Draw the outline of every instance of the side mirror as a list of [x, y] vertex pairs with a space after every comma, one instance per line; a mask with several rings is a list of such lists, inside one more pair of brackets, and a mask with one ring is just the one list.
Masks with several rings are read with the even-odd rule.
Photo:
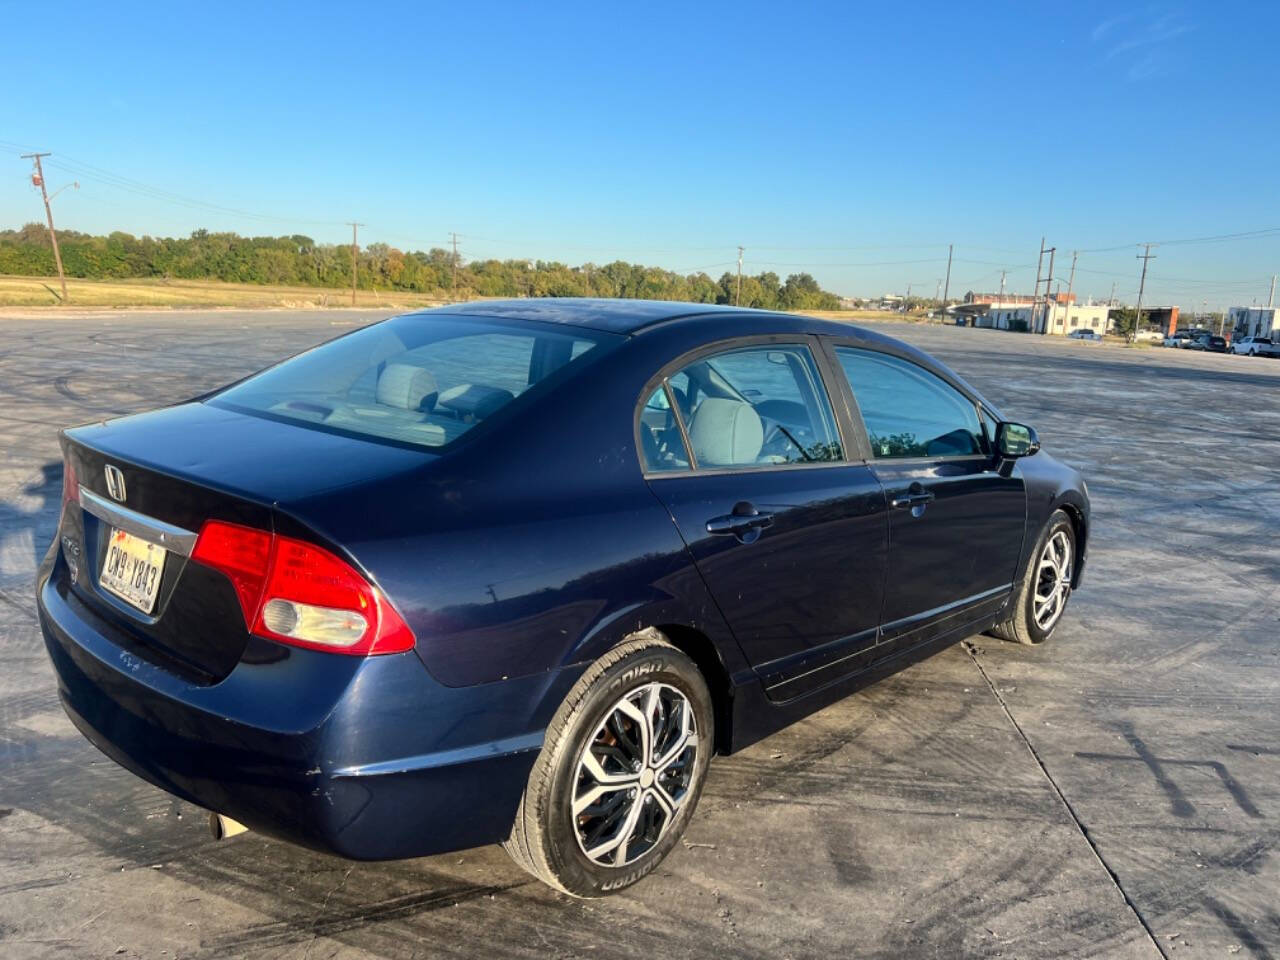
[[1011, 422], [1003, 422], [998, 425], [996, 433], [996, 446], [999, 456], [1003, 459], [1015, 459], [1033, 455], [1039, 451], [1040, 443], [1036, 431], [1028, 426]]

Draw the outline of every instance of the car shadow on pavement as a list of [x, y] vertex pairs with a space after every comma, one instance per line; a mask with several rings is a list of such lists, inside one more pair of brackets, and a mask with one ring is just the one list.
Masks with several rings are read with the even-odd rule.
[[0, 602], [18, 609], [34, 618], [35, 608], [30, 588], [37, 568], [45, 555], [56, 530], [64, 465], [59, 461], [50, 461], [43, 464], [34, 478], [20, 487], [13, 498], [0, 501]]

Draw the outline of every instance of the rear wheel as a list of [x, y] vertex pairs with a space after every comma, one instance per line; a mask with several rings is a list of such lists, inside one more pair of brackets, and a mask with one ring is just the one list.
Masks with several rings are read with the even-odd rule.
[[1003, 639], [1029, 645], [1040, 644], [1049, 639], [1060, 622], [1071, 593], [1074, 572], [1076, 543], [1074, 527], [1064, 511], [1058, 510], [1053, 514], [1043, 530], [1029, 564], [1018, 586], [1010, 619], [992, 628], [991, 633]]
[[556, 889], [580, 897], [599, 897], [633, 884], [655, 868], [680, 839], [700, 796], [713, 744], [713, 717], [710, 693], [696, 665], [652, 629], [628, 640], [593, 664], [566, 697], [547, 730], [544, 746], [532, 770], [510, 837], [503, 846], [518, 864]]

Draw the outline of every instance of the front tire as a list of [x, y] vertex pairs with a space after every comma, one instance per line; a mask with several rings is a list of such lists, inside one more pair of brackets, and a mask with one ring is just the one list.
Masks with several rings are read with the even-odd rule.
[[1008, 620], [995, 626], [990, 632], [996, 637], [1027, 645], [1038, 645], [1048, 640], [1060, 623], [1072, 589], [1076, 555], [1076, 540], [1074, 526], [1064, 510], [1056, 510], [1043, 530], [1015, 594], [1012, 617]]
[[652, 628], [630, 638], [590, 666], [568, 694], [548, 727], [543, 747], [531, 773], [505, 849], [519, 865], [553, 888], [577, 897], [600, 897], [632, 885], [653, 870], [680, 840], [700, 796], [714, 742], [711, 694], [695, 663]]

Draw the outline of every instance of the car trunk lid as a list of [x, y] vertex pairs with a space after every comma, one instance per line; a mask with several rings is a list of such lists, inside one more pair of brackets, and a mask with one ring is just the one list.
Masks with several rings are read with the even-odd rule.
[[70, 430], [65, 433], [64, 453], [75, 487], [66, 493], [81, 509], [70, 510], [61, 535], [72, 540], [78, 555], [71, 565], [72, 589], [109, 626], [122, 634], [132, 649], [152, 650], [159, 659], [196, 682], [213, 683], [226, 676], [240, 659], [251, 640], [235, 589], [227, 575], [189, 559], [197, 535], [205, 522], [214, 519], [272, 531], [281, 510], [317, 494], [400, 471], [419, 469], [435, 458], [429, 453], [345, 436], [198, 403], [189, 404]]

